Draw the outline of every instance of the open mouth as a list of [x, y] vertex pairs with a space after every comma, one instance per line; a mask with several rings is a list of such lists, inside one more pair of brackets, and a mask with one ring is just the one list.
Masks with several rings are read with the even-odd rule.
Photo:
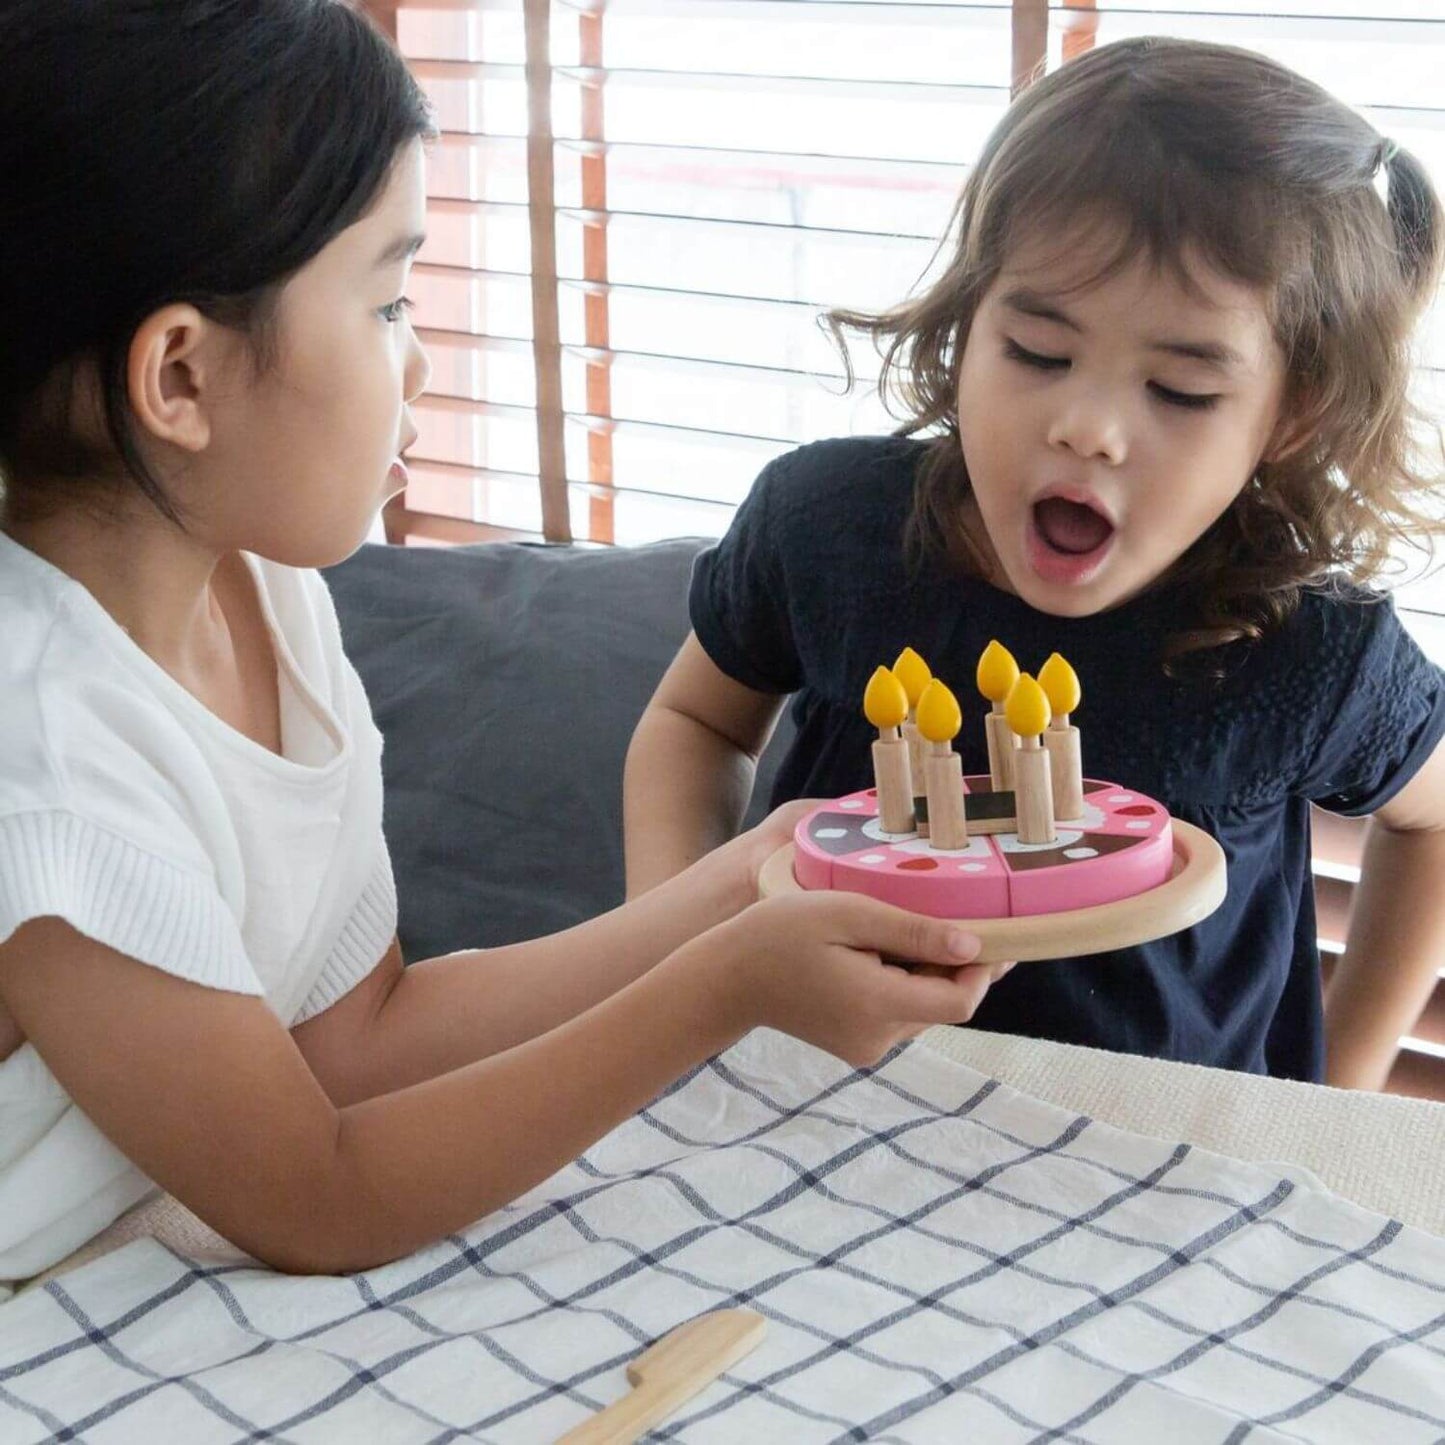
[[1054, 495], [1044, 498], [1032, 506], [1029, 545], [1030, 559], [1036, 571], [1049, 582], [1080, 583], [1102, 562], [1115, 536], [1115, 526], [1105, 514], [1089, 504]]
[[1114, 529], [1108, 518], [1090, 506], [1055, 496], [1037, 503], [1033, 509], [1035, 525], [1045, 543], [1055, 551], [1072, 556], [1081, 556], [1095, 551], [1112, 535]]

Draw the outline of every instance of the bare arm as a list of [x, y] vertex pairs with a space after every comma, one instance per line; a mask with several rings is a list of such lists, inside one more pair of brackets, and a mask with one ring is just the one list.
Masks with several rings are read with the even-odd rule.
[[[351, 1270], [396, 1257], [512, 1201], [655, 1096], [668, 1082], [760, 1022], [783, 1028], [858, 1063], [868, 1062], [927, 1023], [969, 1018], [988, 986], [989, 970], [957, 967], [977, 952], [977, 943], [941, 920], [919, 918], [860, 897], [803, 895], [759, 904], [694, 940], [612, 996], [541, 1036], [437, 1077], [338, 1108], [294, 1042], [263, 1001], [188, 983], [109, 950], [56, 919], [32, 920], [0, 945], [0, 999], [73, 1100], [138, 1167], [235, 1243], [277, 1267], [307, 1272]], [[908, 973], [881, 963], [879, 951], [947, 966], [948, 977]]]
[[297, 1046], [333, 1101], [341, 1106], [406, 1086], [493, 1055], [561, 1025], [627, 986], [692, 938], [741, 911], [757, 899], [757, 874], [765, 859], [791, 835], [793, 825], [806, 803], [777, 810], [767, 820], [639, 899], [563, 932], [505, 947], [463, 951], [404, 967], [396, 945], [368, 978], [330, 1008], [292, 1030]]
[[676, 874], [736, 833], [751, 795], [756, 762], [776, 722], [783, 698], [752, 690], [732, 680], [713, 663], [693, 634], [689, 634], [644, 712], [629, 747], [624, 774], [624, 833], [628, 897], [635, 897]]
[[1443, 744], [1403, 790], [1373, 816], [1345, 952], [1336, 968], [1326, 998], [1327, 1082], [1337, 1086], [1376, 1089], [1383, 1087], [1397, 1052], [1398, 1038], [1413, 1026], [1430, 996], [1445, 960], [1445, 748]]

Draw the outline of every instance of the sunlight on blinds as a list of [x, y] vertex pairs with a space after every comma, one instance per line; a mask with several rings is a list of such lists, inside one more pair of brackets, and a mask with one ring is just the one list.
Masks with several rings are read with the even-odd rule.
[[[861, 384], [843, 395], [840, 359], [816, 322], [827, 306], [877, 307], [901, 300], [924, 276], [969, 163], [1008, 103], [1018, 6], [881, 0], [629, 0], [557, 4], [550, 5], [557, 292], [566, 487], [575, 538], [630, 543], [681, 533], [720, 534], [763, 462], [803, 440], [892, 427], [871, 385], [877, 363], [859, 342], [852, 356]], [[422, 434], [407, 509], [532, 535], [542, 534], [527, 173], [528, 86], [524, 0], [419, 0], [398, 10], [398, 41], [436, 106], [443, 134], [430, 159], [430, 237], [414, 276], [418, 323], [435, 365], [431, 393], [417, 408]], [[1156, 32], [1226, 41], [1262, 51], [1325, 85], [1422, 158], [1445, 188], [1445, 120], [1436, 79], [1445, 65], [1445, 9], [1438, 0], [1390, 0], [1368, 7], [1339, 0], [1271, 0], [1271, 4], [1054, 0], [1048, 7], [1047, 64], [1126, 36]], [[1438, 417], [1445, 411], [1445, 308], [1437, 307], [1420, 335], [1421, 393]], [[1404, 589], [1405, 605], [1445, 614], [1445, 578]]]
[[[892, 423], [867, 385], [843, 395], [840, 359], [815, 322], [823, 307], [885, 305], [911, 290], [928, 264], [969, 160], [1008, 104], [1012, 24], [1008, 5], [799, 4], [744, 0], [687, 5], [615, 0], [601, 14], [557, 3], [552, 8], [552, 81], [566, 460], [575, 536], [630, 543], [683, 532], [720, 533], [764, 461], [815, 436], [890, 428]], [[433, 156], [431, 236], [414, 281], [419, 323], [435, 361], [432, 396], [417, 409], [424, 437], [407, 506], [536, 532], [539, 506], [525, 483], [537, 470], [532, 381], [524, 349], [531, 333], [525, 159], [526, 99], [523, 10], [517, 0], [469, 8], [408, 6], [399, 13], [399, 42], [436, 105], [444, 135]], [[876, 369], [871, 355], [856, 355], [864, 379]]]

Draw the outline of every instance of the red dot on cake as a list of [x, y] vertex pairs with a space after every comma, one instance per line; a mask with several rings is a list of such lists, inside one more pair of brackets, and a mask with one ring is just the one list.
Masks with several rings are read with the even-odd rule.
[[1118, 814], [1133, 816], [1148, 816], [1154, 814], [1156, 809], [1147, 805], [1135, 805], [1117, 809]]
[[936, 869], [939, 865], [935, 860], [928, 858], [914, 858], [901, 862], [898, 866], [899, 870], [918, 871], [927, 871]]

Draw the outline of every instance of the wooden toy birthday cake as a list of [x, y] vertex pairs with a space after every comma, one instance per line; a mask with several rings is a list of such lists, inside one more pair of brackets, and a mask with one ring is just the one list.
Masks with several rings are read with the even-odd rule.
[[984, 937], [986, 959], [1060, 957], [1122, 946], [1186, 928], [1215, 909], [1224, 896], [1223, 852], [1206, 833], [1170, 816], [1165, 806], [1126, 785], [1083, 777], [1079, 730], [1068, 720], [1081, 701], [1081, 687], [1069, 663], [1054, 653], [1033, 679], [994, 641], [979, 660], [976, 683], [991, 707], [984, 719], [991, 774], [966, 777], [952, 744], [963, 723], [956, 697], [910, 647], [890, 668], [877, 668], [864, 695], [864, 712], [880, 734], [872, 749], [876, 786], [821, 805], [799, 821], [792, 845], [771, 859], [762, 879], [763, 892], [830, 889], [863, 893], [918, 913], [964, 920]]

